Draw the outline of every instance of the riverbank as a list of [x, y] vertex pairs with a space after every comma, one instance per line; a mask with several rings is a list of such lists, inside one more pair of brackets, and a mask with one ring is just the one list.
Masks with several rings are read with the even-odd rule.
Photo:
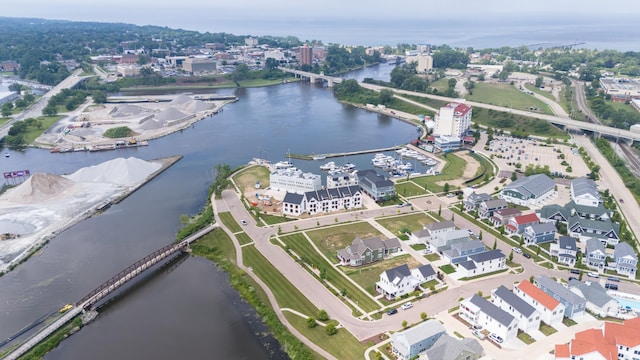
[[[241, 88], [263, 87], [279, 85], [283, 83], [283, 79], [272, 80], [256, 79], [254, 80], [250, 80], [240, 81], [240, 86], [238, 86], [233, 82], [227, 82], [219, 84], [195, 85], [175, 86], [177, 85], [155, 86], [148, 86], [121, 88], [120, 92], [135, 92], [156, 91], [193, 90], [216, 89]], [[301, 79], [291, 77], [287, 77], [284, 83], [297, 82], [301, 80]]]

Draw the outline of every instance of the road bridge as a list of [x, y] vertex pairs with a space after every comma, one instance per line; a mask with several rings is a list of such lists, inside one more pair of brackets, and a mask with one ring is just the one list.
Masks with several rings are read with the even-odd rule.
[[212, 224], [178, 243], [166, 246], [144, 257], [112, 277], [103, 283], [78, 302], [60, 318], [41, 330], [12, 352], [7, 355], [4, 359], [9, 360], [17, 359], [61, 327], [86, 310], [90, 310], [92, 306], [112, 293], [150, 268], [177, 253], [187, 249], [190, 244], [206, 234], [210, 232], [218, 226], [217, 224]]
[[278, 69], [286, 73], [290, 73], [294, 75], [299, 78], [305, 78], [309, 79], [311, 83], [315, 83], [319, 81], [326, 81], [328, 87], [332, 87], [336, 83], [340, 83], [344, 80], [339, 77], [330, 76], [326, 75], [322, 72], [319, 74], [281, 67], [278, 67]]

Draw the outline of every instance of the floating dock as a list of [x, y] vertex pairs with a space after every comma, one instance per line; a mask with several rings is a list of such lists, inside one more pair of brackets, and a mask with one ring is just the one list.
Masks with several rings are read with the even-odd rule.
[[361, 150], [355, 151], [338, 153], [318, 154], [309, 155], [288, 153], [284, 157], [302, 160], [313, 160], [316, 158], [322, 157], [322, 159], [328, 158], [332, 158], [364, 154], [375, 153], [390, 151], [393, 151], [398, 149], [404, 147], [404, 145], [397, 145], [391, 147], [365, 150]]

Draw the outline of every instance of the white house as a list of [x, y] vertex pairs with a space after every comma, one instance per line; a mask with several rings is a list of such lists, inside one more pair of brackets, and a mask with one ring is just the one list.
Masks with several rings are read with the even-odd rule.
[[342, 210], [357, 209], [363, 207], [362, 193], [358, 185], [344, 187], [318, 190], [306, 192], [302, 194], [287, 192], [283, 200], [283, 204], [282, 211], [284, 215], [298, 216], [304, 213], [312, 215], [320, 213], [328, 213]]
[[414, 358], [423, 352], [431, 348], [441, 336], [445, 335], [445, 329], [439, 321], [435, 320], [429, 320], [406, 330], [397, 332], [392, 335], [390, 341], [394, 355], [400, 360], [408, 360]]
[[283, 191], [301, 194], [306, 192], [319, 190], [322, 188], [321, 177], [320, 175], [309, 173], [305, 173], [298, 169], [291, 167], [293, 168], [278, 169], [270, 174], [270, 186], [272, 190]]
[[496, 306], [510, 314], [517, 320], [517, 325], [519, 329], [525, 332], [537, 331], [540, 325], [541, 317], [540, 313], [532, 306], [502, 285], [492, 292], [491, 300]]
[[564, 305], [527, 280], [523, 280], [518, 285], [514, 287], [513, 291], [516, 295], [535, 308], [541, 314], [541, 321], [548, 325], [553, 326], [562, 323], [564, 315], [565, 309]]
[[410, 270], [407, 264], [404, 264], [385, 271], [380, 274], [380, 279], [376, 284], [376, 290], [383, 295], [389, 300], [393, 300], [415, 291], [421, 283], [435, 279], [435, 272], [429, 264]]
[[471, 324], [480, 326], [484, 329], [501, 337], [506, 342], [516, 337], [518, 328], [518, 321], [514, 317], [491, 302], [476, 294], [462, 301], [459, 307], [459, 316], [464, 320]]
[[614, 254], [614, 260], [616, 268], [617, 273], [621, 275], [625, 275], [631, 278], [635, 278], [637, 267], [637, 263], [638, 261], [636, 253], [630, 245], [624, 242], [622, 242], [615, 245]]
[[579, 177], [571, 181], [570, 189], [571, 193], [571, 198], [576, 204], [588, 206], [597, 206], [603, 202], [602, 197], [599, 192], [596, 184], [593, 180], [583, 177]]
[[468, 256], [468, 260], [457, 264], [457, 271], [461, 273], [462, 277], [472, 277], [481, 275], [505, 269], [506, 267], [506, 258], [500, 249], [496, 249], [470, 255]]
[[557, 257], [558, 263], [567, 265], [571, 267], [575, 266], [576, 261], [577, 257], [577, 247], [575, 239], [569, 236], [560, 236], [557, 242], [550, 245], [550, 251], [551, 255]]
[[500, 194], [501, 198], [510, 203], [525, 206], [536, 206], [554, 195], [555, 195], [555, 183], [551, 178], [544, 174], [537, 174], [521, 178], [505, 186]]
[[602, 317], [611, 316], [616, 316], [620, 305], [617, 300], [607, 294], [605, 289], [599, 284], [595, 282], [582, 282], [573, 279], [568, 282], [568, 288], [574, 293], [586, 300], [586, 309]]

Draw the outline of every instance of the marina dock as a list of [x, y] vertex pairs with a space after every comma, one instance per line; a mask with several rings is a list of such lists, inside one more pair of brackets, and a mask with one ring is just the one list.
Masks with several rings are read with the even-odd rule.
[[342, 157], [347, 156], [357, 155], [373, 153], [377, 153], [389, 151], [393, 151], [398, 149], [404, 147], [404, 145], [398, 145], [390, 147], [365, 150], [361, 150], [348, 152], [335, 153], [321, 154], [314, 154], [310, 155], [287, 153], [285, 156], [288, 158], [303, 160], [320, 160], [328, 158]]

